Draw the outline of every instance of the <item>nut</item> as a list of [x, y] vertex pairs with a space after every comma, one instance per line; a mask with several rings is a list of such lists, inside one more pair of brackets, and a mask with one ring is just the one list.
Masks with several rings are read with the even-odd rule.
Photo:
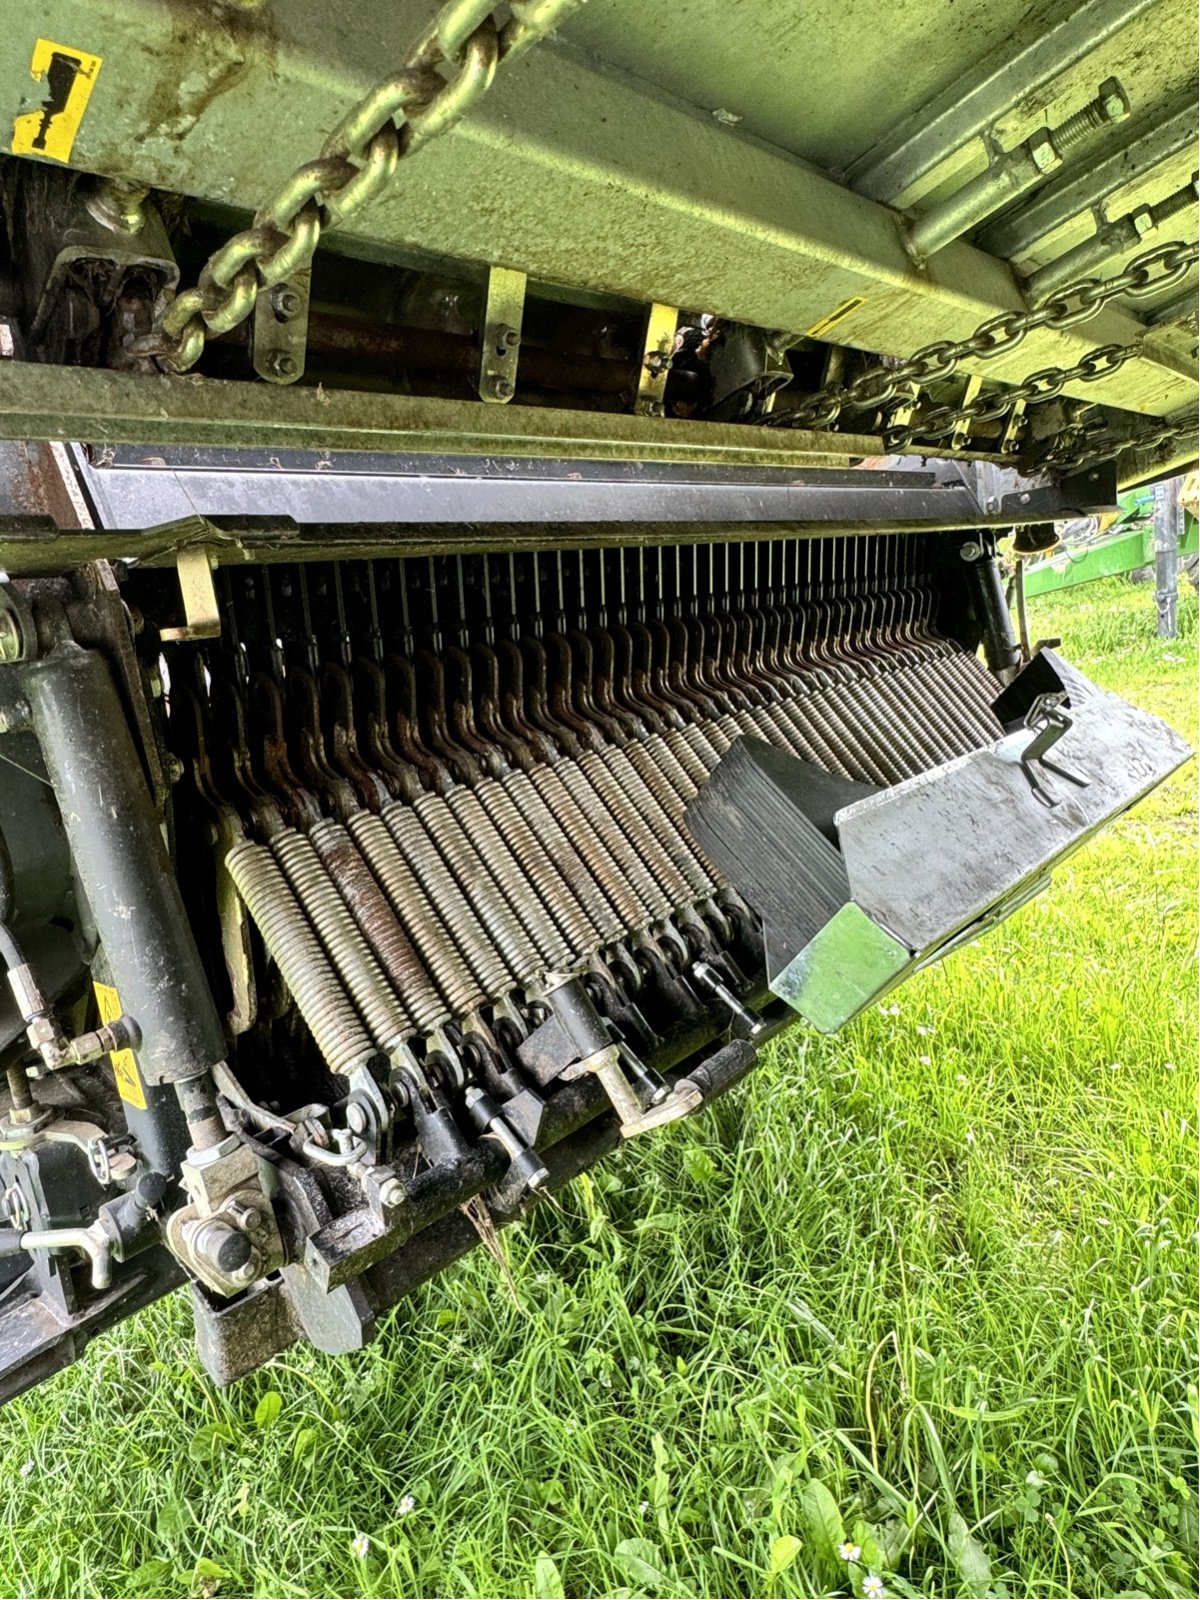
[[1050, 173], [1062, 164], [1062, 157], [1048, 131], [1042, 128], [1031, 135], [1027, 143], [1027, 147], [1034, 164], [1041, 173]]
[[395, 1209], [404, 1203], [406, 1192], [404, 1186], [398, 1178], [390, 1177], [380, 1184], [378, 1191], [379, 1204], [386, 1209]]
[[507, 378], [499, 375], [491, 375], [487, 382], [487, 391], [490, 397], [500, 400], [506, 400], [511, 398], [515, 391], [513, 383]]
[[290, 320], [299, 314], [302, 307], [302, 296], [293, 288], [286, 284], [278, 284], [272, 290], [270, 296], [270, 304], [277, 317], [284, 321]]
[[268, 372], [275, 376], [282, 378], [291, 378], [297, 376], [300, 370], [298, 361], [295, 356], [285, 351], [273, 350], [268, 353], [264, 364]]
[[1152, 209], [1148, 206], [1141, 206], [1131, 213], [1131, 220], [1134, 228], [1140, 239], [1144, 238], [1153, 233], [1157, 230], [1157, 224]]

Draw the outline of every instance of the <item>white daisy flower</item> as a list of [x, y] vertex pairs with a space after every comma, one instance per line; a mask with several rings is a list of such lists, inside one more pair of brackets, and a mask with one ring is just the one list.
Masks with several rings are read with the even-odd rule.
[[884, 1594], [884, 1583], [880, 1577], [873, 1573], [867, 1575], [862, 1581], [862, 1593], [866, 1600], [879, 1600]]
[[861, 1547], [848, 1541], [843, 1541], [838, 1548], [838, 1554], [841, 1559], [849, 1563], [857, 1563], [861, 1557]]
[[370, 1538], [365, 1534], [360, 1533], [352, 1539], [350, 1546], [352, 1554], [360, 1560], [365, 1560], [370, 1550]]

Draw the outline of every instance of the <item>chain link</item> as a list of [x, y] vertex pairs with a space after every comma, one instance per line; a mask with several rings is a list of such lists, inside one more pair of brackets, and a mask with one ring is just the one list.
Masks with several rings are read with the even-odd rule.
[[[1108, 302], [1122, 296], [1146, 297], [1179, 283], [1200, 256], [1200, 245], [1173, 241], [1144, 252], [1111, 278], [1087, 277], [1069, 285], [1034, 309], [1006, 311], [983, 322], [967, 339], [931, 343], [896, 365], [875, 364], [846, 385], [832, 386], [808, 396], [799, 407], [765, 420], [767, 425], [827, 429], [847, 410], [874, 410], [911, 403], [914, 391], [951, 376], [965, 359], [986, 360], [1013, 352], [1033, 330], [1045, 328], [1061, 332], [1093, 319]], [[1112, 374], [1137, 353], [1138, 347], [1109, 344], [1089, 351], [1072, 368], [1044, 367], [1001, 395], [981, 396], [959, 407], [941, 406], [905, 426], [887, 430], [883, 436], [890, 452], [904, 453], [917, 438], [936, 439], [951, 434], [959, 423], [997, 419], [1009, 413], [1019, 401], [1040, 402], [1056, 397], [1069, 383], [1096, 381]]]
[[581, 0], [509, 0], [507, 21], [497, 26], [497, 0], [446, 0], [397, 71], [379, 83], [354, 106], [326, 138], [317, 157], [298, 168], [259, 209], [251, 224], [211, 255], [194, 288], [182, 292], [162, 310], [152, 334], [138, 346], [170, 371], [185, 373], [201, 358], [207, 337], [236, 327], [252, 312], [259, 292], [282, 282], [312, 261], [323, 229], [348, 221], [394, 179], [398, 162], [446, 132], [475, 106], [491, 85], [498, 65], [514, 60], [555, 28]]
[[1062, 474], [1074, 473], [1112, 458], [1127, 450], [1152, 451], [1164, 446], [1196, 441], [1197, 432], [1195, 420], [1184, 423], [1163, 422], [1158, 426], [1132, 434], [1094, 433], [1078, 430], [1057, 439], [1051, 449], [1038, 463], [1039, 467], [1051, 468]]

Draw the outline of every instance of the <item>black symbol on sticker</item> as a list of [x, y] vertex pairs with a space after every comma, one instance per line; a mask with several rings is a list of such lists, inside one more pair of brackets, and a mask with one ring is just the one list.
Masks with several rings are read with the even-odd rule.
[[42, 114], [38, 132], [32, 142], [32, 149], [44, 151], [53, 119], [65, 110], [77, 77], [82, 69], [82, 62], [76, 57], [57, 51], [52, 54], [47, 71], [48, 98], [42, 103]]

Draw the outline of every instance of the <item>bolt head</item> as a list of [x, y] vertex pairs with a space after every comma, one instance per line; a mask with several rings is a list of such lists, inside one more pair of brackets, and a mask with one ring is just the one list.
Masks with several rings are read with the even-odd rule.
[[981, 545], [973, 541], [969, 541], [960, 546], [960, 558], [968, 562], [972, 562], [980, 558], [983, 552]]
[[1041, 173], [1049, 173], [1062, 164], [1062, 158], [1048, 130], [1042, 129], [1034, 133], [1028, 141], [1028, 150], [1035, 165]]
[[360, 1102], [352, 1101], [347, 1107], [346, 1117], [348, 1126], [353, 1133], [362, 1135], [366, 1132], [368, 1124], [368, 1116], [366, 1107]]
[[292, 320], [299, 312], [302, 304], [301, 297], [297, 291], [285, 284], [279, 284], [271, 291], [270, 302], [275, 315], [285, 321]]
[[1120, 121], [1129, 116], [1131, 108], [1129, 99], [1120, 81], [1114, 77], [1110, 77], [1100, 85], [1098, 100], [1106, 119], [1110, 122]]
[[256, 1256], [252, 1256], [245, 1263], [230, 1274], [230, 1281], [239, 1284], [248, 1284], [254, 1281], [258, 1274], [258, 1264]]

